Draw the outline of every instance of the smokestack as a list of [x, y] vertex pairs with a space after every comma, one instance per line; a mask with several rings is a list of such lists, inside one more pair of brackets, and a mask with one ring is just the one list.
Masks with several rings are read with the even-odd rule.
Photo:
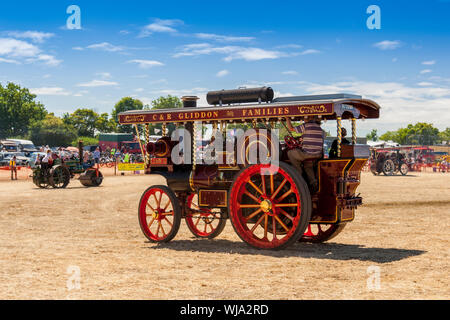
[[200, 99], [196, 96], [184, 96], [180, 98], [183, 102], [183, 107], [186, 108], [193, 108], [197, 107], [197, 100]]

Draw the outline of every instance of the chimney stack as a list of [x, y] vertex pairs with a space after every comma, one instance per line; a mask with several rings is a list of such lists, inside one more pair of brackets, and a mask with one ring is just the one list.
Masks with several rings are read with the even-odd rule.
[[183, 107], [186, 108], [193, 108], [197, 107], [197, 100], [200, 99], [196, 96], [184, 96], [180, 98], [183, 102]]

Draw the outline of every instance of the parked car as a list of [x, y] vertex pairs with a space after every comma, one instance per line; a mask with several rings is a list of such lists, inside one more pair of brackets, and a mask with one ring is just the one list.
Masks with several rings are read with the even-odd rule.
[[18, 144], [12, 141], [8, 140], [0, 140], [0, 151], [13, 152], [17, 152], [18, 150]]
[[0, 155], [0, 166], [9, 166], [9, 162], [14, 155], [16, 156], [16, 165], [19, 166], [28, 166], [30, 159], [31, 158], [26, 157], [24, 153], [22, 152], [1, 152]]

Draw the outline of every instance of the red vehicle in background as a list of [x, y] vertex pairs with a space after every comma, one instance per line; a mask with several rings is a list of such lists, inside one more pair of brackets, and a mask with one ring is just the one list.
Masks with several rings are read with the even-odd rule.
[[[391, 156], [401, 154], [403, 158], [401, 162], [406, 163], [408, 167], [407, 170], [399, 170], [405, 174], [409, 171], [422, 171], [423, 168], [427, 167], [431, 167], [435, 164], [436, 156], [433, 149], [429, 147], [425, 146], [399, 146], [401, 147], [377, 148], [372, 148], [372, 155], [370, 160], [371, 164], [371, 169], [372, 173], [377, 172], [378, 174], [387, 170], [388, 172], [393, 171], [387, 175], [391, 175], [395, 171], [396, 167], [393, 167], [391, 171], [391, 169], [383, 169], [384, 163], [384, 156], [387, 155]], [[389, 163], [385, 164], [389, 167]], [[377, 156], [382, 155], [379, 157]]]
[[124, 133], [101, 133], [99, 136], [99, 145], [102, 151], [103, 152], [114, 149], [126, 152], [125, 151], [132, 154], [141, 153], [139, 142], [136, 136], [132, 134]]

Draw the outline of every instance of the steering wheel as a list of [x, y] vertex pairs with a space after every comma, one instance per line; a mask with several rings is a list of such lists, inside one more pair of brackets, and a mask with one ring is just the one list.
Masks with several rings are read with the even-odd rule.
[[284, 139], [285, 142], [288, 149], [290, 150], [298, 148], [301, 148], [302, 144], [302, 142], [300, 139], [294, 138], [294, 137], [290, 135], [286, 135]]

